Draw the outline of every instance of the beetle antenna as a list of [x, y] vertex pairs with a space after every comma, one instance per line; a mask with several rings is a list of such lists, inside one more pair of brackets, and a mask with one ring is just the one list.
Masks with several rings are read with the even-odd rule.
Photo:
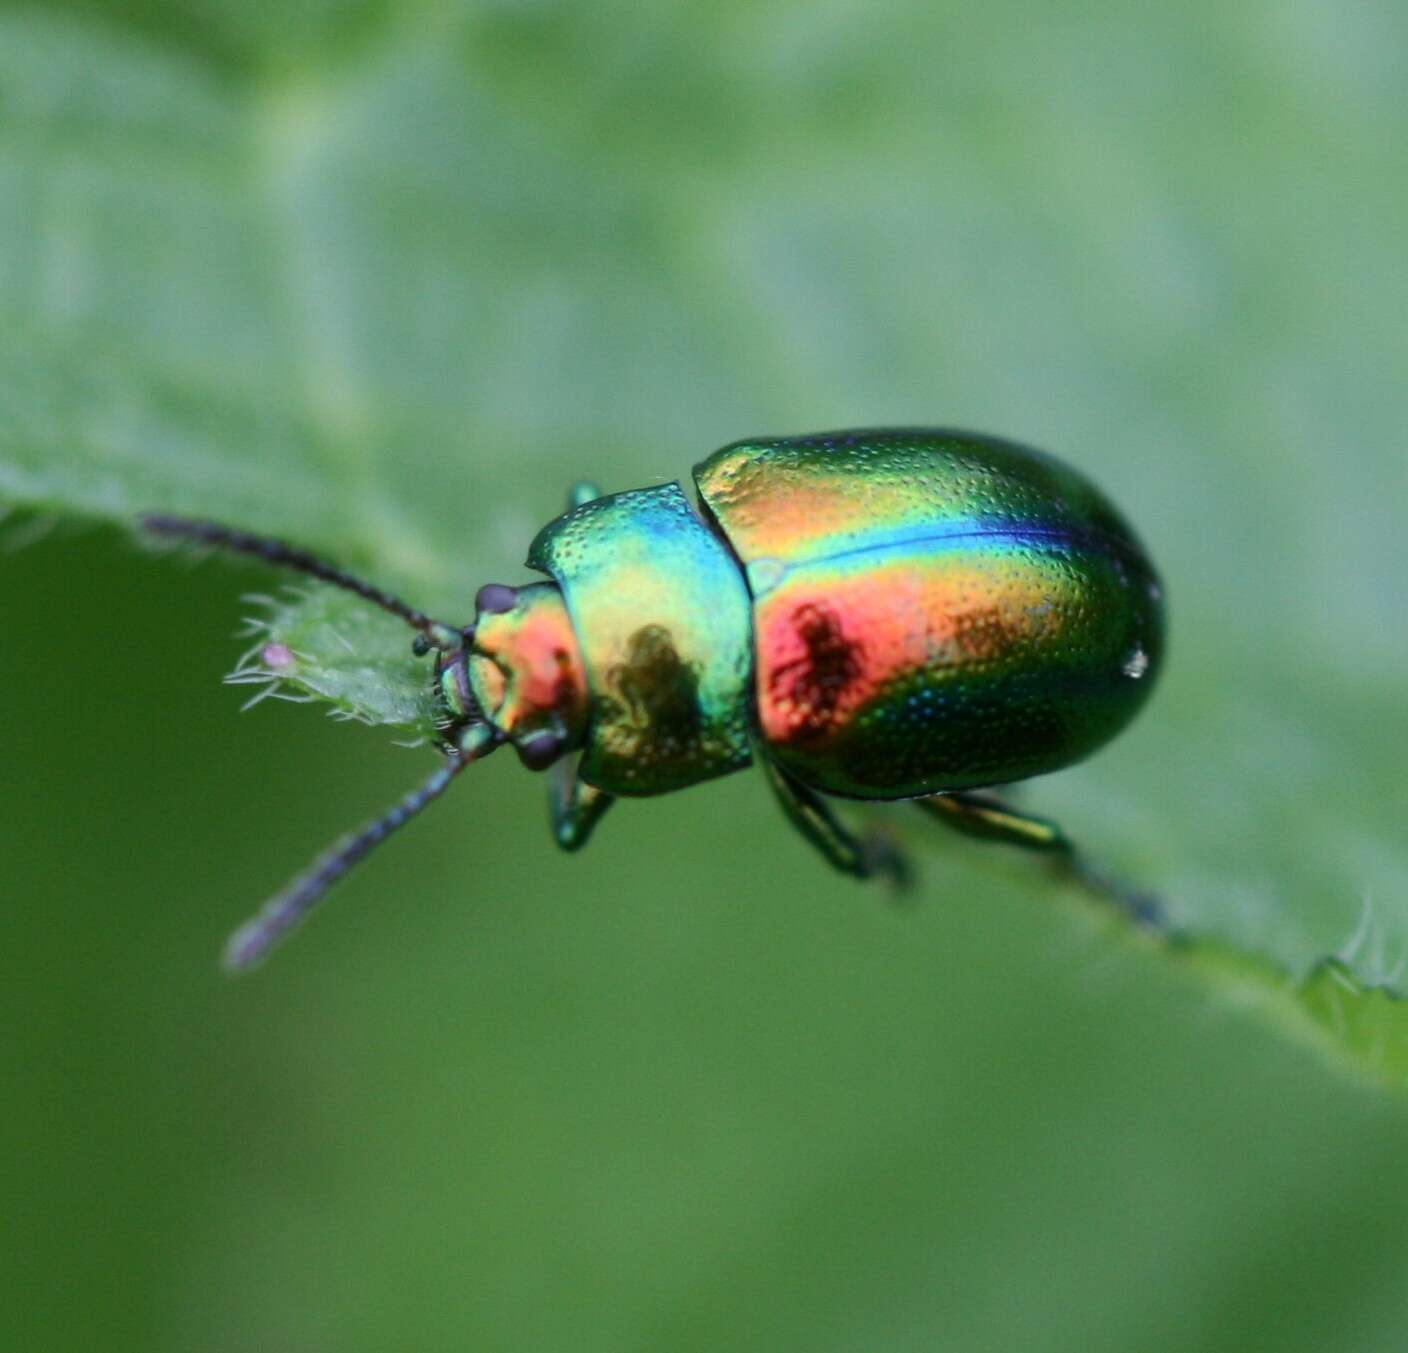
[[261, 536], [208, 520], [190, 519], [162, 514], [147, 514], [140, 517], [140, 526], [154, 535], [188, 540], [259, 559], [267, 563], [301, 572], [351, 592], [400, 617], [423, 637], [426, 648], [452, 650], [463, 646], [464, 634], [459, 628], [436, 621], [384, 590], [309, 552], [275, 538]]
[[233, 932], [223, 951], [222, 965], [230, 974], [242, 972], [259, 963], [321, 900], [328, 889], [377, 846], [446, 791], [455, 778], [473, 762], [497, 747], [497, 741], [485, 738], [479, 750], [451, 753], [446, 763], [379, 818], [335, 844], [300, 875], [262, 905], [257, 913]]

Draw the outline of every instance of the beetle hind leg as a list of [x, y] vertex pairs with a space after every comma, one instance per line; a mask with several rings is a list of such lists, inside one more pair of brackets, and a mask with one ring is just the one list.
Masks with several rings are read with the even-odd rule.
[[1071, 842], [1053, 821], [1020, 811], [992, 795], [970, 792], [950, 792], [912, 800], [918, 808], [964, 834], [984, 839], [995, 839], [1027, 849], [1059, 855], [1072, 854]]
[[835, 869], [860, 879], [883, 878], [897, 891], [904, 891], [912, 881], [912, 871], [907, 859], [888, 835], [869, 833], [857, 837], [844, 826], [823, 797], [788, 774], [765, 756], [758, 756], [766, 777], [788, 819], [820, 852]]
[[915, 806], [959, 832], [976, 838], [999, 841], [1046, 855], [1060, 872], [1094, 894], [1113, 903], [1137, 925], [1168, 934], [1174, 933], [1158, 897], [1126, 886], [1086, 859], [1054, 821], [1017, 809], [987, 791], [956, 791], [913, 800]]

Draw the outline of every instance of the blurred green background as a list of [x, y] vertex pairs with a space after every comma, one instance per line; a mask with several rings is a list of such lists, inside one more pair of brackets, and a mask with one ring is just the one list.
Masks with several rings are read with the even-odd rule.
[[[1403, 1006], [1360, 988], [1396, 985], [1408, 944], [1403, 715], [1408, 16], [1392, 3], [1074, 4], [395, 2], [93, 3], [0, 8], [0, 496], [16, 504], [1, 565], [3, 736], [0, 1349], [181, 1350], [1402, 1350], [1408, 1328], [1408, 1153]], [[263, 571], [148, 558], [112, 525], [144, 506], [204, 510], [336, 550], [439, 607], [487, 580], [518, 581], [526, 541], [583, 473], [616, 490], [670, 477], [738, 435], [889, 422], [947, 422], [1030, 440], [1085, 467], [1138, 523], [1170, 585], [1173, 662], [1146, 715], [1109, 751], [1026, 796], [1125, 873], [1159, 887], [1199, 944], [1174, 955], [1145, 946], [1025, 861], [905, 824], [924, 871], [916, 906], [900, 910], [820, 868], [750, 775], [617, 810], [580, 858], [550, 847], [539, 783], [501, 756], [353, 877], [310, 929], [250, 981], [222, 981], [213, 964], [223, 934], [320, 846], [423, 775], [428, 758], [271, 700], [246, 717], [219, 680]], [[1300, 984], [1330, 955], [1344, 963], [1310, 1008]]]

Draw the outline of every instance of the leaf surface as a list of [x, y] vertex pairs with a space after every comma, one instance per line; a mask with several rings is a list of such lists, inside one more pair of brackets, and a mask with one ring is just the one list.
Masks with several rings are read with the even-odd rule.
[[[1169, 583], [1174, 657], [1164, 686], [1136, 728], [1105, 755], [1031, 793], [1093, 851], [1164, 894], [1194, 945], [1172, 952], [1398, 1085], [1408, 1058], [1408, 1005], [1398, 999], [1408, 941], [1408, 871], [1402, 826], [1403, 504], [1408, 480], [1401, 444], [1408, 189], [1380, 126], [1404, 85], [1390, 58], [1325, 60], [1305, 34], [1217, 58], [1197, 36], [1197, 6], [1151, 18], [1106, 70], [1078, 23], [994, 11], [1005, 45], [919, 15], [886, 36], [845, 6], [800, 30], [779, 6], [667, 10], [630, 24], [616, 8], [444, 6], [433, 23], [411, 5], [265, 7], [211, 4], [199, 30], [157, 4], [129, 22], [22, 10], [0, 15], [0, 494], [18, 512], [128, 526], [144, 510], [212, 517], [314, 547], [452, 621], [465, 619], [480, 582], [518, 579], [524, 545], [579, 475], [615, 490], [676, 477], [715, 446], [742, 435], [894, 421], [973, 425], [1049, 447], [1092, 472], [1140, 525]], [[273, 604], [245, 671], [257, 684], [264, 644], [289, 650], [283, 683], [362, 720], [426, 731], [425, 672], [397, 623], [324, 588]], [[917, 54], [944, 48], [942, 78]], [[975, 887], [996, 865], [973, 853]]]

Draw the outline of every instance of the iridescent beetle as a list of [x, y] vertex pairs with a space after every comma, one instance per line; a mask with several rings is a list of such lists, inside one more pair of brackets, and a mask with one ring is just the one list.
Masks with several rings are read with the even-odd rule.
[[549, 798], [555, 839], [565, 850], [579, 849], [615, 799], [674, 791], [759, 762], [788, 817], [836, 869], [864, 878], [895, 863], [846, 829], [827, 799], [908, 800], [959, 830], [1077, 859], [1057, 827], [979, 791], [1076, 763], [1120, 731], [1146, 700], [1159, 669], [1163, 630], [1160, 586], [1144, 550], [1120, 514], [1086, 478], [1044, 454], [992, 437], [935, 429], [880, 429], [736, 442], [697, 465], [698, 513], [677, 483], [603, 496], [585, 484], [573, 492], [570, 509], [538, 532], [526, 562], [551, 580], [480, 588], [474, 624], [461, 628], [432, 619], [386, 593], [292, 546], [212, 523], [149, 515], [145, 528], [259, 557], [347, 589], [402, 617], [416, 632], [415, 652], [436, 654], [432, 682], [444, 765], [380, 819], [334, 847], [231, 937], [225, 962], [238, 969], [257, 961], [357, 861], [440, 794], [469, 765], [508, 740], [530, 770], [553, 769]]

